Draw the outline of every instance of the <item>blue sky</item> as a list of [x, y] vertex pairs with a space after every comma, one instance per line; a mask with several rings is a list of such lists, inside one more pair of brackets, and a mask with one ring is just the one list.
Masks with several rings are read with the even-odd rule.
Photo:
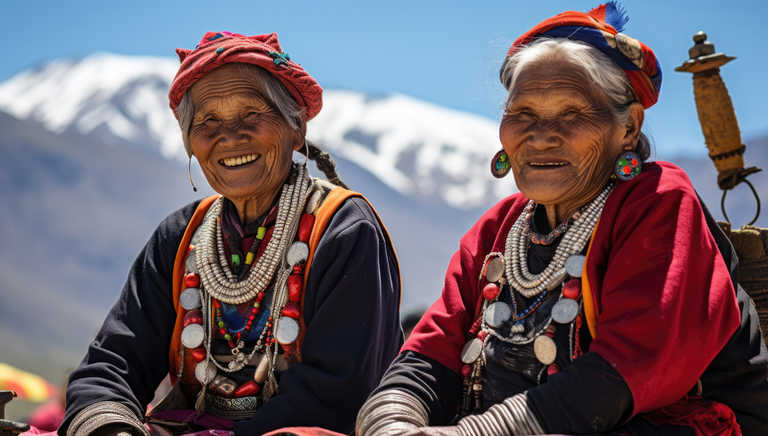
[[[339, 0], [266, 2], [260, 1], [195, 2], [167, 2], [135, 0], [130, 2], [77, 1], [7, 1], [0, 2], [0, 38], [4, 41], [0, 81], [22, 70], [54, 57], [81, 57], [97, 51], [141, 55], [174, 56], [174, 47], [192, 48], [206, 30], [227, 30], [249, 34], [277, 31], [285, 50], [312, 73], [325, 88], [346, 88], [377, 94], [399, 92], [437, 104], [498, 119], [503, 91], [497, 80], [498, 67], [510, 42], [541, 20], [566, 9], [587, 10], [598, 3], [591, 1], [521, 0], [460, 2], [424, 0], [373, 2]], [[664, 77], [660, 102], [646, 113], [646, 128], [661, 155], [705, 152], [693, 101], [691, 76], [672, 70], [686, 58], [693, 32], [705, 29], [718, 50], [739, 58], [721, 70], [732, 97], [744, 138], [768, 133], [768, 71], [768, 33], [766, 29], [767, 1], [677, 0], [628, 0], [623, 2], [631, 18], [625, 32], [652, 47], [661, 61]]]

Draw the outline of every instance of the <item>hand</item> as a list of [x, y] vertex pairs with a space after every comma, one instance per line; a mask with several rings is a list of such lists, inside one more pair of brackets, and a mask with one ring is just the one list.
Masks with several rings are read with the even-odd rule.
[[405, 432], [400, 434], [399, 436], [456, 436], [461, 435], [457, 426], [431, 426], [429, 427], [422, 427]]

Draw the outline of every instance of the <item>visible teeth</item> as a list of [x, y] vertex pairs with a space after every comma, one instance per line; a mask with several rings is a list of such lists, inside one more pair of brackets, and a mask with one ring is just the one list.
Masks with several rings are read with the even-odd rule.
[[567, 164], [564, 162], [531, 162], [530, 165], [535, 166], [563, 166]]
[[230, 167], [242, 165], [254, 161], [259, 157], [255, 154], [247, 154], [249, 155], [240, 156], [233, 158], [228, 158], [221, 161], [224, 165]]

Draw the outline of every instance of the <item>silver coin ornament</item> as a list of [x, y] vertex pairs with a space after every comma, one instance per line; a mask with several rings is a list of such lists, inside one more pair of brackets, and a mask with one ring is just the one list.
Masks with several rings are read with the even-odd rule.
[[205, 385], [213, 381], [217, 375], [217, 371], [214, 365], [210, 364], [207, 359], [198, 363], [195, 368], [195, 376], [197, 380], [201, 383]]
[[575, 319], [579, 311], [579, 305], [575, 300], [568, 298], [563, 298], [556, 302], [551, 311], [552, 320], [560, 324], [569, 324]]
[[286, 254], [286, 262], [292, 267], [298, 264], [307, 260], [309, 253], [309, 247], [306, 243], [299, 241], [295, 241], [289, 248]]
[[545, 335], [539, 335], [534, 341], [533, 346], [535, 355], [538, 361], [545, 365], [548, 365], [554, 362], [557, 354], [557, 348], [553, 340], [549, 337]]
[[508, 304], [506, 303], [497, 301], [487, 307], [484, 313], [484, 319], [487, 324], [492, 327], [497, 328], [510, 319], [512, 312]]
[[179, 299], [180, 305], [186, 310], [192, 310], [197, 309], [201, 307], [201, 294], [200, 289], [196, 288], [188, 288], [180, 294]]
[[471, 364], [475, 362], [480, 356], [482, 351], [483, 343], [479, 338], [475, 338], [468, 341], [463, 348], [460, 356], [462, 363], [467, 364]]
[[488, 282], [499, 282], [503, 275], [504, 271], [504, 264], [501, 256], [494, 256], [489, 260], [487, 264], [485, 273], [485, 277]]
[[195, 251], [194, 249], [189, 251], [188, 255], [185, 261], [185, 268], [187, 272], [196, 273], [198, 273], [198, 271], [196, 263], [196, 256]]
[[569, 256], [566, 260], [565, 264], [565, 268], [569, 276], [576, 278], [581, 277], [586, 257], [580, 254], [574, 254]]
[[193, 349], [198, 347], [202, 345], [204, 338], [204, 330], [202, 324], [190, 324], [183, 328], [181, 335], [181, 340], [182, 344], [187, 348]]
[[283, 316], [278, 319], [277, 330], [275, 333], [275, 339], [282, 344], [290, 344], [296, 341], [299, 335], [300, 327], [298, 323], [295, 319], [285, 316]]

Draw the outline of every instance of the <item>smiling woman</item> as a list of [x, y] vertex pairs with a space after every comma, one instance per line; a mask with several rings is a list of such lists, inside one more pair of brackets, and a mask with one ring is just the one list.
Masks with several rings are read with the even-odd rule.
[[[168, 94], [189, 156], [197, 159], [216, 195], [193, 203], [171, 214], [157, 229], [135, 262], [122, 293], [90, 347], [81, 365], [72, 373], [67, 391], [67, 414], [58, 432], [63, 436], [184, 433], [212, 429], [255, 435], [286, 426], [317, 426], [344, 432], [352, 431], [355, 413], [373, 388], [403, 342], [398, 319], [400, 281], [398, 264], [391, 242], [375, 211], [361, 195], [308, 175], [307, 162], [293, 163], [293, 151], [301, 151], [319, 164], [330, 180], [340, 184], [329, 156], [305, 142], [306, 123], [320, 111], [322, 87], [281, 49], [275, 34], [252, 36], [209, 32], [194, 50], [177, 50], [182, 63]], [[147, 406], [161, 380], [168, 375], [173, 386], [169, 394], [146, 414]]]
[[603, 434], [608, 435], [768, 435], [768, 353], [762, 341], [754, 304], [732, 276], [737, 260], [728, 241], [699, 200], [687, 176], [671, 163], [646, 161], [651, 149], [641, 130], [645, 111], [657, 101], [661, 79], [658, 62], [650, 48], [620, 32], [627, 19], [613, 1], [586, 13], [567, 11], [539, 24], [512, 44], [501, 68], [501, 81], [509, 93], [499, 131], [503, 149], [492, 159], [491, 170], [497, 178], [512, 170], [519, 190], [486, 212], [463, 238], [449, 266], [442, 295], [421, 319], [375, 392], [358, 414], [357, 429], [360, 436], [392, 434], [409, 435]]

